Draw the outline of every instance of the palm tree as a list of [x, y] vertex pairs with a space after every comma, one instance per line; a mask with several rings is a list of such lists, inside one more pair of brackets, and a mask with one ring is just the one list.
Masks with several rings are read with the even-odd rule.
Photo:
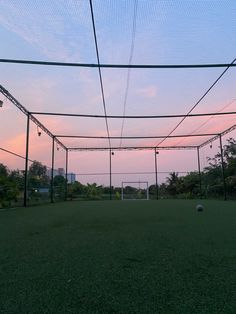
[[176, 195], [177, 193], [177, 189], [179, 182], [180, 184], [180, 179], [177, 172], [171, 172], [170, 174], [169, 172], [169, 177], [166, 178], [167, 184], [168, 184], [167, 188], [168, 192], [172, 195]]

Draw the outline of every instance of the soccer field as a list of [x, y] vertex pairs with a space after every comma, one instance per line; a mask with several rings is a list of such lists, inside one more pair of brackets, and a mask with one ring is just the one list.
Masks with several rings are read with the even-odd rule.
[[160, 200], [161, 201], [112, 201], [70, 202], [4, 211], [0, 211], [0, 313], [199, 313], [236, 313], [236, 202], [202, 201], [204, 212], [197, 212], [195, 208], [198, 201], [181, 201]]

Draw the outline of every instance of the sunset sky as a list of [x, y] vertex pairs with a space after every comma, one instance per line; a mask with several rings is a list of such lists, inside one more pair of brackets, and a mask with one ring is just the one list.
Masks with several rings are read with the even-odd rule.
[[[104, 64], [180, 64], [231, 63], [236, 57], [236, 1], [171, 1], [151, 0], [93, 0], [93, 6], [100, 60]], [[0, 40], [1, 44], [0, 59], [19, 59], [87, 63], [97, 63], [89, 2], [85, 0], [56, 1], [0, 0]], [[107, 113], [109, 115], [147, 115], [186, 114], [226, 68], [184, 69], [101, 69]], [[97, 68], [87, 68], [57, 67], [0, 63], [0, 84], [4, 87], [30, 111], [62, 112], [90, 114], [104, 114], [99, 77]], [[5, 102], [0, 111], [0, 147], [25, 155], [25, 139], [26, 117], [1, 94], [0, 99]], [[109, 152], [70, 152], [69, 171], [78, 174], [77, 179], [83, 183], [92, 182], [108, 185], [109, 179], [107, 175], [87, 175], [94, 173], [109, 173]], [[236, 111], [236, 67], [229, 69], [218, 83], [192, 113], [200, 113], [224, 111]], [[56, 117], [36, 116], [53, 134], [107, 136], [105, 119]], [[117, 172], [154, 172], [154, 151], [118, 151], [112, 158], [112, 171]], [[167, 135], [179, 122], [180, 118], [173, 119], [124, 119], [123, 136], [143, 136]], [[158, 167], [160, 172], [168, 172], [160, 174], [159, 178], [162, 182], [170, 171], [184, 172], [197, 169], [197, 158], [196, 151], [161, 151], [158, 157]], [[235, 124], [236, 118], [231, 116], [187, 118], [173, 134], [212, 133], [219, 133]], [[51, 159], [51, 139], [44, 133], [38, 138], [36, 126], [31, 123], [30, 140], [30, 158], [39, 160], [50, 167]], [[108, 139], [60, 139], [68, 147], [109, 147]], [[113, 185], [120, 185], [122, 181], [148, 181], [151, 185], [155, 179], [154, 174], [141, 174], [135, 175], [124, 174], [113, 176]], [[111, 140], [112, 146], [156, 146], [161, 139], [135, 140]], [[198, 145], [208, 139], [207, 137], [180, 139], [169, 139], [163, 142], [162, 146], [179, 145]], [[24, 161], [0, 151], [0, 161], [10, 168], [24, 169]], [[110, 136], [121, 136], [122, 119], [108, 119]], [[206, 146], [201, 152], [202, 166], [206, 165], [206, 156], [213, 155], [217, 150], [218, 142], [213, 144], [213, 150]], [[60, 148], [56, 153], [56, 167], [65, 167], [65, 152]], [[224, 138], [224, 142], [230, 136], [235, 137], [236, 131]]]

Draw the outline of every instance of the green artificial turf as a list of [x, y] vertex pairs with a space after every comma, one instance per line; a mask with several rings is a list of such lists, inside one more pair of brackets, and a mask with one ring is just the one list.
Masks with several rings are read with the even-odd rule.
[[157, 201], [111, 201], [71, 202], [10, 210], [0, 211], [0, 313], [153, 313], [236, 313], [236, 202], [202, 201], [205, 208], [203, 212], [196, 212], [196, 201], [178, 201], [161, 200]]

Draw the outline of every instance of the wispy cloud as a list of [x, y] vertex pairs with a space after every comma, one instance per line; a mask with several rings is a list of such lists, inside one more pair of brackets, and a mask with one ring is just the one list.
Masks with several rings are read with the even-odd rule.
[[[46, 3], [40, 2], [27, 2], [21, 1], [19, 2], [3, 1], [1, 3], [0, 22], [3, 27], [16, 34], [26, 42], [36, 49], [41, 53], [49, 58], [56, 58], [62, 61], [77, 61], [82, 59], [82, 52], [84, 48], [81, 39], [85, 39], [79, 31], [81, 29], [84, 33], [91, 32], [90, 25], [81, 16], [85, 15], [86, 6], [83, 4], [79, 5], [71, 2], [66, 4], [52, 1]], [[75, 30], [77, 33], [77, 40], [75, 40]], [[79, 9], [82, 14], [77, 14]], [[65, 10], [69, 5], [71, 8]], [[80, 26], [78, 31], [78, 25]]]

